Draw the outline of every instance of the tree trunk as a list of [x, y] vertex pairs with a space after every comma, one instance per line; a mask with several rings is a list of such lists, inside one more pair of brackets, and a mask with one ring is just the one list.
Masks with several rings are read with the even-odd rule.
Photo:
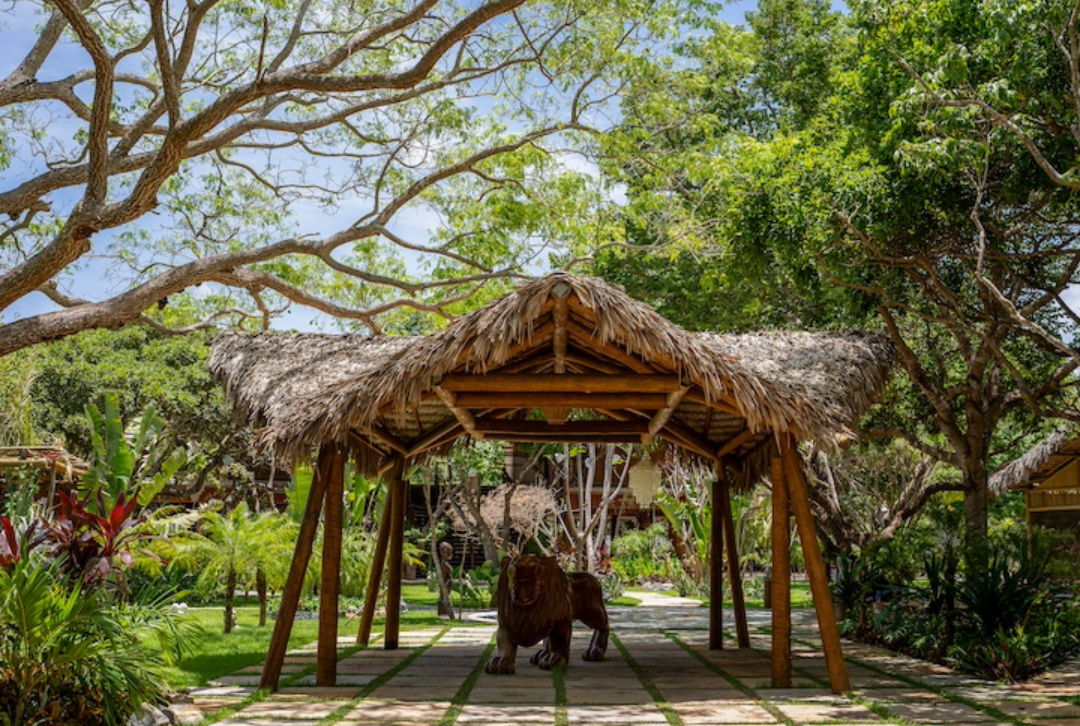
[[234, 601], [237, 582], [237, 574], [234, 570], [230, 569], [227, 574], [225, 600], [224, 623], [224, 633], [229, 634], [233, 628], [234, 606]]
[[267, 616], [267, 582], [266, 575], [263, 569], [259, 568], [256, 573], [256, 586], [259, 602], [259, 627], [265, 627]]
[[969, 567], [980, 568], [985, 567], [987, 551], [989, 494], [986, 467], [981, 462], [963, 472], [964, 480], [964, 513], [965, 521], [964, 532], [965, 538], [964, 542], [965, 556]]

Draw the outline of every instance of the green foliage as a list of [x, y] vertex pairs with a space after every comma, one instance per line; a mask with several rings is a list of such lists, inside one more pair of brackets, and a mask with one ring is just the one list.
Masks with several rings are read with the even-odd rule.
[[611, 568], [624, 582], [634, 585], [652, 581], [670, 581], [680, 569], [664, 523], [656, 523], [644, 530], [626, 530], [611, 542]]
[[146, 507], [188, 460], [185, 450], [178, 447], [169, 451], [167, 442], [160, 439], [165, 423], [155, 412], [152, 405], [147, 407], [137, 419], [137, 424], [126, 430], [120, 416], [117, 395], [110, 393], [103, 395], [103, 411], [93, 404], [87, 405], [92, 455], [89, 468], [81, 483], [91, 502], [96, 502], [100, 497], [105, 507], [97, 513], [102, 514], [113, 509], [123, 497], [137, 500], [141, 506]]
[[118, 605], [110, 600], [103, 589], [84, 589], [79, 582], [67, 579], [57, 565], [47, 565], [42, 559], [27, 557], [0, 572], [0, 708], [5, 721], [16, 726], [38, 723], [75, 724], [93, 722], [121, 726], [141, 704], [161, 701], [166, 689], [161, 670], [167, 663], [165, 642], [174, 641], [179, 629], [162, 602], [147, 605]]

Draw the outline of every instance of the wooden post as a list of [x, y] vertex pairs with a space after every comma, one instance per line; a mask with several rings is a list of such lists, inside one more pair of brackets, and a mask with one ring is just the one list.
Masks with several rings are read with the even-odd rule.
[[403, 460], [396, 460], [385, 478], [387, 493], [380, 522], [375, 549], [369, 574], [364, 606], [357, 637], [357, 645], [369, 646], [370, 637], [379, 591], [381, 584], [392, 519], [395, 488], [393, 484], [401, 477], [404, 464]]
[[724, 497], [718, 470], [718, 475], [712, 486], [712, 508], [710, 542], [710, 559], [709, 563], [710, 575], [709, 638], [709, 649], [718, 650], [723, 648], [723, 617], [722, 613], [723, 595], [723, 527], [719, 501]]
[[789, 434], [782, 441], [781, 450], [790, 499], [801, 541], [816, 612], [832, 690], [838, 694], [851, 691], [846, 665], [843, 656], [825, 565], [817, 538], [816, 530], [794, 437]]
[[789, 688], [792, 684], [790, 594], [790, 540], [788, 495], [782, 459], [773, 457], [772, 462], [772, 614], [772, 685], [776, 688]]
[[[726, 473], [722, 466], [717, 466], [717, 477], [721, 487], [720, 512], [722, 516], [728, 563], [728, 573], [731, 587], [737, 634], [738, 648], [749, 648], [749, 634], [745, 602], [741, 579], [741, 571], [736, 540], [736, 535], [730, 498], [730, 491], [726, 478]], [[717, 513], [714, 509], [714, 518]]]
[[[292, 564], [282, 593], [281, 602], [274, 629], [260, 681], [260, 687], [276, 690], [287, 648], [315, 536], [326, 489], [326, 477], [316, 475], [310, 489], [294, 552]], [[324, 460], [332, 455], [331, 447], [325, 446], [320, 449], [318, 468], [320, 472], [324, 467]]]
[[407, 484], [402, 470], [396, 481], [391, 481], [390, 486], [394, 488], [392, 517], [389, 542], [388, 583], [384, 639], [384, 650], [397, 650], [399, 637], [404, 523], [406, 510]]
[[325, 445], [332, 452], [326, 467], [320, 469], [319, 476], [326, 478], [326, 495], [319, 617], [316, 682], [318, 686], [336, 686], [337, 649], [340, 571], [342, 540], [345, 454], [337, 445]]

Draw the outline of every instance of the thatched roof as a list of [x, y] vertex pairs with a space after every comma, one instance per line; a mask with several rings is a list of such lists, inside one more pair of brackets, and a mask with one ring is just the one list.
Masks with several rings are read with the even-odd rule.
[[1080, 456], [1080, 434], [1072, 429], [1063, 429], [1054, 433], [1023, 455], [1000, 468], [989, 480], [989, 486], [991, 493], [997, 496], [1015, 489], [1022, 489], [1043, 481], [1067, 464]]
[[[675, 374], [686, 393], [660, 436], [675, 428], [698, 447], [717, 447], [742, 432], [744, 443], [726, 454], [737, 457], [747, 454], [780, 431], [831, 446], [838, 435], [847, 433], [887, 380], [892, 348], [884, 337], [859, 333], [766, 333], [734, 336], [687, 332], [602, 280], [557, 273], [527, 283], [498, 300], [429, 336], [410, 338], [309, 334], [221, 334], [214, 342], [210, 365], [242, 418], [261, 432], [262, 441], [282, 453], [301, 456], [322, 442], [346, 443], [363, 437], [376, 450], [389, 441], [400, 450], [423, 438], [455, 421], [450, 408], [433, 393], [448, 374], [508, 372], [527, 374], [551, 370], [552, 348], [558, 349], [560, 331], [568, 362], [563, 364], [568, 382], [576, 372]], [[552, 314], [563, 298], [563, 318]], [[628, 418], [650, 416], [632, 410]]]

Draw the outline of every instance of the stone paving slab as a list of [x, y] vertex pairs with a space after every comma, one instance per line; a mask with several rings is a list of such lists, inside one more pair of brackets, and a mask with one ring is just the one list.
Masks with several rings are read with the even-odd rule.
[[1004, 713], [1008, 716], [1026, 718], [1042, 719], [1080, 719], [1080, 707], [1072, 704], [1054, 700], [1042, 700], [1038, 701], [1000, 701], [990, 702], [986, 705]]
[[858, 704], [844, 703], [837, 704], [817, 703], [798, 703], [796, 704], [777, 704], [775, 707], [786, 716], [796, 722], [809, 724], [847, 722], [865, 722], [882, 720], [877, 714], [864, 706]]
[[319, 720], [254, 720], [242, 718], [229, 718], [218, 722], [219, 726], [316, 726]]
[[455, 724], [482, 724], [486, 726], [497, 724], [553, 724], [555, 720], [555, 708], [551, 706], [519, 705], [486, 705], [473, 703], [464, 706]]
[[947, 702], [943, 703], [915, 704], [911, 703], [890, 705], [886, 706], [890, 713], [917, 723], [948, 724], [958, 724], [987, 723], [997, 720], [993, 717], [963, 704]]
[[704, 724], [759, 724], [774, 723], [778, 720], [766, 709], [756, 704], [744, 704], [732, 705], [722, 701], [704, 700], [679, 702], [669, 704], [682, 721], [689, 726], [696, 726]]
[[272, 696], [266, 700], [251, 704], [234, 715], [239, 719], [281, 719], [285, 720], [322, 719], [346, 705], [347, 701], [343, 700], [333, 701], [306, 701], [282, 700], [276, 699]]
[[614, 726], [624, 724], [666, 724], [667, 720], [662, 712], [654, 704], [643, 706], [634, 705], [624, 706], [581, 706], [571, 705], [566, 707], [567, 718], [569, 726], [590, 726], [594, 724], [608, 726]]
[[358, 722], [368, 724], [384, 724], [398, 722], [437, 722], [448, 710], [450, 703], [446, 701], [433, 701], [405, 703], [374, 699], [370, 700], [365, 699], [355, 706], [353, 710], [347, 713], [342, 722]]

